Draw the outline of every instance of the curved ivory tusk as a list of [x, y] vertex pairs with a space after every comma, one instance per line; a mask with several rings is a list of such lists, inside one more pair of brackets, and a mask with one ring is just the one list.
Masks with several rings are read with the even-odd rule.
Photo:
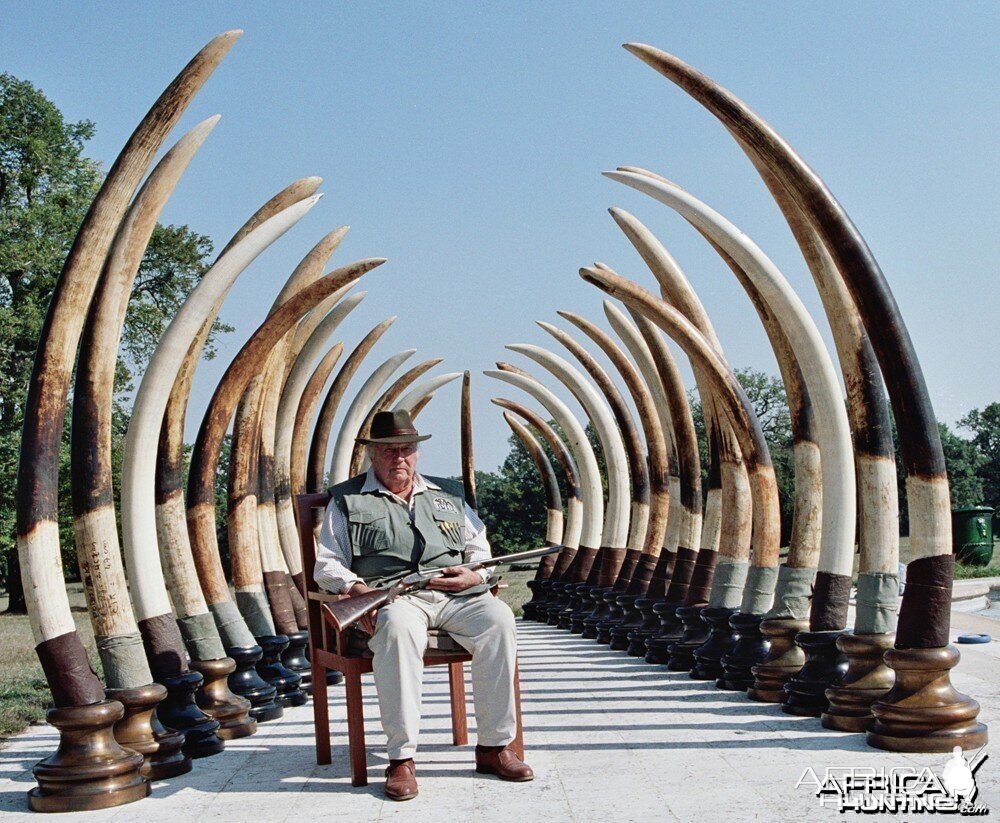
[[561, 357], [541, 347], [528, 344], [508, 344], [506, 348], [530, 357], [555, 376], [574, 396], [583, 407], [598, 435], [605, 457], [608, 487], [608, 502], [602, 539], [602, 548], [625, 549], [628, 528], [629, 492], [626, 456], [624, 446], [608, 408], [582, 374]]
[[581, 276], [652, 320], [669, 335], [702, 370], [705, 377], [711, 381], [715, 397], [721, 401], [722, 409], [729, 419], [747, 464], [751, 495], [753, 499], [753, 530], [752, 543], [756, 554], [763, 558], [777, 557], [779, 551], [780, 535], [780, 519], [776, 482], [767, 447], [758, 422], [742, 388], [726, 364], [689, 320], [674, 308], [604, 266], [600, 269], [581, 269]]
[[305, 493], [307, 448], [312, 430], [312, 424], [321, 393], [343, 352], [343, 343], [338, 341], [324, 356], [309, 379], [296, 412], [293, 434], [291, 465], [291, 492], [293, 497]]
[[[227, 291], [237, 276], [268, 246], [300, 220], [319, 199], [312, 197], [293, 205], [263, 223], [224, 254], [193, 290], [163, 335], [148, 365], [133, 406], [133, 413], [126, 437], [122, 476], [122, 520], [125, 556], [133, 598], [140, 621], [173, 622], [161, 565], [158, 561], [155, 510], [155, 450], [149, 445], [157, 442], [166, 404], [181, 362], [189, 347], [191, 339], [203, 325], [206, 314]], [[150, 633], [156, 639], [160, 633]]]
[[[609, 301], [604, 301], [605, 315], [615, 332], [625, 345], [635, 361], [640, 374], [653, 399], [655, 414], [659, 422], [667, 450], [668, 486], [670, 505], [665, 511], [666, 521], [658, 526], [664, 531], [660, 546], [672, 554], [676, 552], [680, 530], [677, 526], [680, 516], [680, 504], [679, 459], [674, 426], [670, 405], [665, 393], [664, 386], [649, 348], [638, 331], [618, 308]], [[700, 466], [698, 472], [700, 484]]]
[[[200, 586], [187, 530], [183, 485], [186, 473], [185, 444], [184, 440], [186, 409], [197, 365], [213, 324], [235, 278], [226, 287], [213, 303], [197, 299], [200, 327], [191, 343], [177, 337], [164, 348], [162, 367], [164, 374], [176, 374], [160, 424], [155, 471], [155, 515], [158, 550], [164, 577], [177, 618], [177, 624], [192, 659], [202, 661], [224, 658], [225, 652], [214, 620], [210, 614]], [[265, 203], [238, 229], [217, 258], [218, 262], [257, 227], [314, 194], [323, 180], [316, 176], [295, 181]]]
[[817, 415], [823, 487], [821, 546], [810, 627], [815, 631], [842, 629], [846, 623], [853, 560], [856, 495], [853, 455], [849, 426], [836, 372], [816, 327], [801, 301], [774, 265], [750, 239], [720, 215], [679, 187], [637, 174], [616, 172], [608, 175], [670, 206], [726, 251], [754, 284], [776, 317], [798, 357], [807, 389]]
[[136, 689], [153, 682], [129, 596], [118, 536], [112, 485], [111, 422], [118, 345], [133, 283], [158, 217], [190, 161], [219, 120], [216, 115], [189, 132], [160, 160], [131, 205], [109, 253], [84, 330], [74, 389], [72, 437], [72, 481], [75, 543], [91, 619], [109, 689]]
[[[546, 503], [546, 541], [548, 545], [560, 545], [563, 533], [563, 517], [561, 495], [555, 473], [541, 445], [531, 432], [508, 412], [503, 412], [503, 418], [523, 445], [535, 464], [542, 482]], [[550, 569], [554, 562], [550, 554], [548, 565]]]
[[107, 252], [131, 198], [169, 130], [177, 123], [187, 106], [242, 32], [235, 30], [217, 36], [196, 55], [164, 91], [127, 142], [97, 194], [69, 252], [55, 286], [36, 353], [34, 369], [26, 397], [17, 484], [17, 544], [32, 633], [56, 706], [85, 705], [104, 701], [103, 687], [90, 668], [85, 650], [79, 640], [63, 584], [57, 521], [58, 458], [70, 380], [80, 334]]
[[465, 500], [472, 510], [478, 514], [478, 502], [476, 489], [471, 399], [471, 374], [467, 369], [463, 375], [460, 416], [461, 460]]
[[427, 395], [415, 403], [410, 412], [412, 421], [415, 421], [423, 409], [432, 401], [434, 394], [432, 393]]
[[[735, 558], [745, 561], [749, 557], [752, 508], [745, 468], [740, 450], [727, 442], [733, 438], [727, 421], [714, 422], [706, 434], [724, 446], [709, 447], [708, 505], [704, 517], [698, 504], [701, 494], [700, 455], [690, 406], [678, 366], [659, 328], [646, 317], [629, 308], [629, 313], [646, 348], [653, 357], [656, 372], [663, 386], [676, 431], [678, 460], [678, 495], [681, 512], [674, 537], [677, 555], [667, 600], [696, 606], [708, 598], [715, 579], [715, 569], [720, 559], [723, 565]], [[699, 391], [713, 409], [716, 404], [711, 386], [700, 374], [696, 364], [692, 364]], [[727, 439], [719, 438], [721, 432], [727, 432]]]
[[[665, 438], [660, 415], [650, 390], [626, 355], [610, 336], [592, 322], [571, 312], [559, 311], [558, 314], [571, 322], [600, 347], [622, 377], [633, 399], [645, 436], [649, 464], [650, 502], [646, 534], [633, 568], [628, 570], [626, 594], [645, 594], [662, 550], [669, 515], [670, 471]], [[700, 510], [700, 493], [697, 502]]]
[[[719, 117], [745, 150], [754, 154], [758, 168], [765, 167], [817, 234], [839, 275], [843, 277], [870, 334], [897, 418], [908, 422], [907, 434], [899, 433], [909, 483], [920, 490], [911, 500], [919, 511], [916, 541], [911, 530], [911, 556], [919, 558], [949, 555], [951, 551], [946, 480], [940, 438], [919, 363], [892, 294], [866, 243], [824, 183], [767, 123], [737, 98], [678, 59], [647, 46], [632, 46], [628, 49], [683, 88]], [[880, 403], [874, 392], [878, 378], [866, 373], [862, 357], [850, 373], [865, 376], [865, 394], [872, 402], [861, 404], [867, 413], [876, 414]], [[864, 450], [877, 459], [887, 456], [883, 432], [876, 430], [864, 433]], [[936, 634], [941, 646], [947, 643], [947, 627]], [[873, 491], [885, 485], [873, 470]], [[855, 331], [854, 341], [862, 342]], [[826, 271], [828, 281], [834, 272]]]
[[[699, 579], [710, 578], [714, 587], [714, 570], [709, 566], [721, 556], [723, 564], [745, 563], [750, 554], [752, 508], [741, 454], [735, 437], [721, 418], [706, 378], [694, 366], [693, 373], [702, 400], [709, 454], [707, 497], [701, 534], [690, 533], [691, 545], [701, 546], [694, 561], [690, 559], [689, 550], [680, 549], [671, 582], [671, 597], [687, 597], [685, 576], [691, 577], [700, 563]], [[678, 265], [654, 235], [627, 213], [613, 208], [608, 211], [659, 282], [663, 298], [683, 313], [708, 340], [714, 351], [723, 356], [722, 348], [703, 306]], [[658, 330], [637, 320], [660, 368], [665, 386], [674, 383], [681, 394], [683, 389], [671, 355]], [[670, 527], [680, 519], [680, 531], [686, 532], [687, 511], [682, 518], [672, 518], [668, 528], [668, 538], [675, 536]], [[740, 569], [734, 566], [726, 575], [735, 583]], [[685, 420], [691, 415], [685, 402], [682, 412]], [[686, 474], [682, 470], [680, 484], [683, 495]], [[676, 402], [681, 395], [668, 392], [671, 402]], [[732, 585], [728, 589], [736, 596], [738, 585]]]
[[348, 385], [365, 358], [380, 338], [397, 319], [393, 316], [376, 325], [353, 350], [338, 373], [323, 402], [312, 436], [307, 464], [307, 491], [313, 493], [320, 490], [324, 483], [324, 467], [329, 438], [336, 413]]
[[[434, 358], [421, 363], [406, 372], [390, 385], [369, 410], [358, 431], [358, 438], [368, 438], [374, 416], [377, 412], [387, 410], [400, 396], [404, 391], [425, 373], [443, 361], [441, 358]], [[363, 445], [357, 442], [353, 446], [349, 476], [353, 477], [360, 473], [365, 459], [365, 451]]]
[[[257, 637], [294, 634], [299, 628], [298, 619], [306, 620], [304, 601], [289, 584], [289, 571], [281, 550], [274, 504], [273, 459], [278, 396], [286, 374], [287, 363], [295, 345], [301, 346], [326, 313], [355, 283], [343, 285], [318, 303], [287, 332], [266, 355], [247, 385], [237, 407], [230, 450], [227, 484], [228, 509], [227, 516], [229, 557], [238, 605]], [[323, 267], [347, 233], [347, 227], [339, 227], [321, 239], [298, 264], [276, 297], [269, 312], [269, 317], [299, 291], [315, 282], [323, 274]], [[269, 609], [274, 625], [266, 616]]]
[[[313, 330], [294, 362], [281, 393], [276, 414], [274, 457], [274, 501], [280, 545], [291, 576], [301, 591], [301, 555], [292, 502], [293, 487], [294, 451], [298, 447], [301, 465], [304, 461], [305, 437], [301, 436], [296, 444], [296, 435], [299, 425], [298, 417], [300, 409], [307, 422], [311, 420], [318, 395], [342, 352], [343, 344], [338, 344], [328, 352], [311, 375], [312, 365], [321, 352], [327, 341], [344, 319], [366, 297], [366, 292], [358, 292], [345, 298], [330, 311]], [[302, 408], [308, 392], [312, 409]]]
[[[856, 266], [844, 260], [843, 248], [859, 251], [871, 278], [885, 317], [895, 320], [900, 317], [882, 276], [859, 234], [825, 186], [774, 130], [735, 95], [672, 56], [646, 46], [632, 46], [628, 49], [680, 86], [722, 122], [757, 169], [789, 224], [817, 285], [831, 327], [845, 379], [859, 485], [859, 588], [875, 589], [875, 596], [860, 598], [855, 630], [860, 633], [892, 631], [896, 604], [896, 572], [898, 561], [898, 506], [894, 452], [882, 378], [859, 312], [846, 282], [855, 278]], [[828, 205], [827, 220], [846, 232], [851, 242], [840, 250], [829, 247], [830, 235], [821, 236], [815, 216], [809, 216], [819, 202]], [[917, 363], [902, 323], [897, 326], [905, 348], [899, 353], [902, 361]], [[885, 356], [894, 357], [893, 332], [879, 331], [885, 340]], [[788, 183], [788, 173], [800, 178], [798, 188]], [[938, 437], [930, 414], [930, 439]]]
[[583, 507], [580, 489], [580, 480], [576, 465], [564, 442], [548, 423], [537, 413], [521, 404], [502, 398], [491, 398], [492, 403], [519, 416], [540, 433], [552, 451], [563, 470], [567, 492], [566, 513], [560, 542], [564, 549], [554, 562], [552, 576], [561, 575], [571, 562], [580, 543], [580, 537], [583, 524]]
[[[214, 480], [221, 442], [240, 397], [263, 359], [305, 313], [330, 294], [384, 262], [381, 258], [358, 262], [331, 272], [316, 282], [299, 290], [291, 297], [258, 328], [231, 363], [216, 389], [202, 422], [192, 454], [188, 483], [187, 517], [192, 547], [203, 590], [227, 647], [241, 647], [254, 644], [246, 625], [231, 609], [232, 601], [219, 556], [215, 526]], [[264, 628], [268, 624], [266, 612], [260, 617]]]
[[416, 349], [407, 349], [390, 357], [373, 371], [359, 390], [346, 412], [335, 444], [330, 466], [331, 484], [336, 484], [349, 479], [350, 456], [361, 424], [376, 395], [394, 371], [415, 353]]
[[463, 376], [461, 372], [457, 372], [433, 377], [418, 385], [402, 397], [393, 405], [392, 410], [409, 410], [412, 417], [413, 409], [423, 398], [435, 393], [443, 386]]
[[644, 542], [649, 510], [649, 479], [644, 450], [633, 420], [623, 398], [609, 376], [590, 354], [572, 337], [556, 327], [544, 322], [538, 322], [539, 326], [566, 347], [584, 367], [605, 398], [617, 425], [617, 433], [624, 449], [628, 475], [631, 479], [631, 505], [628, 534], [624, 551], [606, 554], [601, 566], [597, 586], [604, 588], [614, 587], [628, 556], [628, 566], [633, 569]]
[[[780, 325], [754, 284], [736, 262], [710, 238], [706, 239], [727, 264], [748, 294], [764, 324], [776, 356], [786, 390], [792, 422], [795, 463], [795, 508], [793, 517], [791, 545], [784, 572], [779, 570], [773, 607], [766, 617], [800, 619], [808, 616], [808, 598], [801, 595], [814, 576], [819, 549], [822, 502], [821, 468], [811, 400], [806, 390], [796, 357]], [[670, 292], [684, 294], [689, 302], [697, 299], [693, 289], [654, 236], [633, 216], [619, 209], [611, 209], [611, 215], [651, 265], [659, 268], [658, 279], [669, 286]], [[729, 573], [726, 590], [713, 589], [713, 598], [731, 597], [736, 595], [733, 575]], [[768, 576], [756, 571], [757, 580], [750, 582], [762, 591], [762, 576], [773, 586], [773, 572]], [[642, 170], [634, 170], [638, 174], [644, 174], [671, 186], [664, 178]], [[754, 568], [763, 568], [755, 557]], [[798, 574], [790, 569], [802, 569]], [[726, 605], [714, 601], [711, 605]]]
[[484, 374], [511, 384], [534, 397], [549, 413], [562, 430], [577, 467], [580, 479], [580, 491], [583, 507], [583, 523], [578, 550], [570, 558], [570, 565], [563, 570], [557, 561], [557, 570], [561, 572], [560, 578], [568, 582], [584, 582], [589, 574], [600, 545], [604, 516], [604, 503], [600, 472], [593, 450], [582, 426], [566, 405], [552, 392], [535, 379], [515, 367], [511, 369], [507, 364], [498, 363], [499, 371], [487, 370]]

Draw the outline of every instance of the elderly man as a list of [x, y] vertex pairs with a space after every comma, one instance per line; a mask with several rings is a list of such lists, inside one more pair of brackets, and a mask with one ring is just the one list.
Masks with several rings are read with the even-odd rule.
[[371, 466], [368, 472], [334, 486], [319, 538], [315, 577], [320, 586], [334, 593], [363, 594], [383, 581], [418, 570], [441, 569], [444, 576], [431, 580], [427, 589], [406, 593], [378, 611], [370, 641], [382, 724], [389, 741], [385, 793], [392, 800], [408, 800], [418, 793], [413, 760], [419, 731], [423, 662], [430, 627], [443, 629], [472, 654], [472, 686], [477, 724], [476, 771], [513, 781], [531, 781], [534, 773], [508, 747], [517, 733], [513, 685], [517, 633], [511, 609], [487, 590], [488, 571], [475, 571], [455, 565], [488, 559], [491, 555], [483, 524], [465, 503], [461, 484], [417, 473], [418, 443], [431, 435], [419, 435], [407, 411], [376, 413], [366, 443]]

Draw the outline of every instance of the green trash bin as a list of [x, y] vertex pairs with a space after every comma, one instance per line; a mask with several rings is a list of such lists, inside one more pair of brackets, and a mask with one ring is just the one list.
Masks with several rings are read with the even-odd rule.
[[955, 509], [952, 512], [953, 549], [958, 561], [967, 565], [984, 566], [989, 564], [993, 555], [992, 508], [984, 506]]

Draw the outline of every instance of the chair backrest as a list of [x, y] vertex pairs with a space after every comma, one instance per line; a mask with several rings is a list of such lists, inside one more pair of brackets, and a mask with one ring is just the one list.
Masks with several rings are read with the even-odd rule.
[[314, 525], [316, 521], [315, 515], [316, 511], [324, 511], [330, 500], [332, 495], [327, 491], [316, 493], [299, 494], [295, 496], [295, 501], [302, 567], [304, 573], [306, 592], [319, 592], [320, 590], [314, 579], [314, 572], [316, 560], [316, 547]]

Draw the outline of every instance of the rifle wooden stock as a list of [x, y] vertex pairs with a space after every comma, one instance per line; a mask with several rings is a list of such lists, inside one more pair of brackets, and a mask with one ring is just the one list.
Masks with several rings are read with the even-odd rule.
[[377, 589], [357, 595], [346, 597], [336, 602], [323, 604], [328, 615], [337, 631], [342, 631], [355, 623], [370, 611], [380, 608], [387, 603], [395, 591], [391, 588]]

